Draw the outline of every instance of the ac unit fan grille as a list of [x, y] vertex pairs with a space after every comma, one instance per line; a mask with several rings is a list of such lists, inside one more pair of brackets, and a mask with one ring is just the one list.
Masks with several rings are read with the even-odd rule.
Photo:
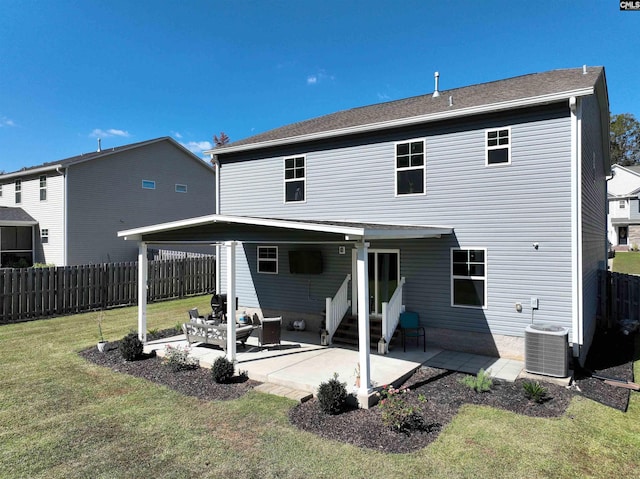
[[568, 331], [564, 328], [559, 332], [555, 329], [536, 327], [529, 326], [525, 331], [525, 370], [531, 373], [559, 377], [564, 377], [568, 376], [568, 359], [567, 355], [568, 345]]

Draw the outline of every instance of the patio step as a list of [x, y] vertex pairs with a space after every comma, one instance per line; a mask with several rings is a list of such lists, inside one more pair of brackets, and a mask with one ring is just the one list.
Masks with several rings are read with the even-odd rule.
[[290, 388], [288, 387], [272, 383], [264, 383], [254, 388], [257, 391], [268, 394], [284, 397], [303, 403], [311, 399], [314, 395], [309, 392]]
[[[357, 317], [347, 314], [340, 324], [333, 337], [333, 343], [352, 345], [358, 346], [358, 322]], [[370, 318], [370, 346], [373, 348], [377, 348], [377, 344], [382, 334], [382, 322], [381, 318]], [[397, 329], [392, 338], [392, 340], [398, 336], [398, 331]]]

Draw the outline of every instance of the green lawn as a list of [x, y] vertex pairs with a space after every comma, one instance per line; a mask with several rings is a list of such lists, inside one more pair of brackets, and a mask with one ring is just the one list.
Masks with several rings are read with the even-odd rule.
[[612, 270], [613, 272], [629, 274], [640, 275], [640, 252], [616, 252], [616, 256], [614, 257], [613, 262]]
[[[79, 350], [95, 345], [97, 338], [96, 314], [83, 314], [0, 327], [0, 478], [175, 478], [200, 477], [265, 478], [410, 477], [529, 478], [640, 477], [640, 395], [634, 392], [626, 415], [586, 399], [574, 399], [564, 417], [553, 419], [530, 418], [490, 408], [465, 406], [436, 442], [415, 454], [391, 455], [324, 440], [291, 427], [286, 412], [295, 404], [289, 400], [253, 392], [240, 399], [228, 402], [205, 402], [178, 394], [165, 387], [89, 364], [76, 355]], [[182, 321], [191, 306], [207, 311], [209, 298], [205, 297], [148, 305], [148, 327], [162, 329]], [[136, 308], [107, 311], [103, 327], [107, 339], [118, 339], [136, 326]], [[636, 363], [636, 378], [640, 371], [640, 362]]]

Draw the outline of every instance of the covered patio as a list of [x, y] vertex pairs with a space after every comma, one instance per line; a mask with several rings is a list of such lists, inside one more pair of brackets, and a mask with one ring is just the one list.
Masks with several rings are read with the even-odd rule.
[[[420, 351], [417, 361], [393, 364], [393, 356], [379, 356], [387, 361], [372, 360], [370, 348], [370, 307], [368, 250], [372, 241], [436, 238], [453, 233], [453, 228], [438, 226], [379, 224], [321, 220], [274, 219], [216, 214], [118, 232], [118, 237], [138, 242], [138, 330], [141, 341], [146, 342], [146, 298], [147, 248], [149, 244], [208, 244], [216, 247], [216, 292], [224, 291], [228, 298], [236, 298], [236, 249], [239, 244], [294, 244], [299, 245], [322, 244], [348, 245], [355, 251], [352, 271], [336, 296], [337, 307], [327, 298], [326, 325], [330, 336], [349, 307], [358, 319], [358, 351], [330, 348], [334, 354], [323, 359], [344, 356], [333, 361], [317, 362], [318, 370], [316, 374], [326, 380], [336, 372], [354, 370], [357, 364], [360, 371], [360, 384], [356, 395], [361, 406], [368, 407], [375, 386], [394, 382], [403, 375], [403, 368], [413, 371], [428, 358], [428, 353]], [[384, 306], [383, 337], [387, 340], [382, 342], [386, 350], [397, 324], [402, 302], [402, 280], [392, 300]], [[228, 321], [226, 356], [238, 364], [238, 369], [248, 369], [254, 366], [245, 354], [236, 350], [235, 321]], [[226, 288], [222, 288], [220, 265], [225, 248]], [[227, 318], [237, 318], [235, 301], [227, 301]], [[386, 368], [382, 364], [399, 371], [392, 380], [380, 372]], [[326, 347], [305, 351], [307, 355], [325, 355]], [[350, 300], [345, 286], [352, 276], [354, 288]], [[272, 371], [269, 375], [269, 382], [278, 375]], [[316, 389], [317, 383], [303, 386]], [[293, 369], [289, 369], [286, 374], [295, 376]], [[276, 357], [286, 357], [281, 353]]]

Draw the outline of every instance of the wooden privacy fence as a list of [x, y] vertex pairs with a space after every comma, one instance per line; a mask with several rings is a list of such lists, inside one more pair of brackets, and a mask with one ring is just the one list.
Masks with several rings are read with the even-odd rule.
[[609, 271], [600, 271], [599, 292], [599, 315], [602, 320], [604, 326], [613, 327], [617, 323], [624, 320], [640, 321], [640, 276], [620, 273], [616, 273]]
[[[6, 269], [0, 269], [0, 323], [8, 323], [66, 314], [133, 305], [137, 304], [137, 262], [128, 262], [62, 267]], [[147, 302], [209, 293], [215, 289], [215, 257], [207, 257], [154, 261], [149, 261], [148, 265]]]

